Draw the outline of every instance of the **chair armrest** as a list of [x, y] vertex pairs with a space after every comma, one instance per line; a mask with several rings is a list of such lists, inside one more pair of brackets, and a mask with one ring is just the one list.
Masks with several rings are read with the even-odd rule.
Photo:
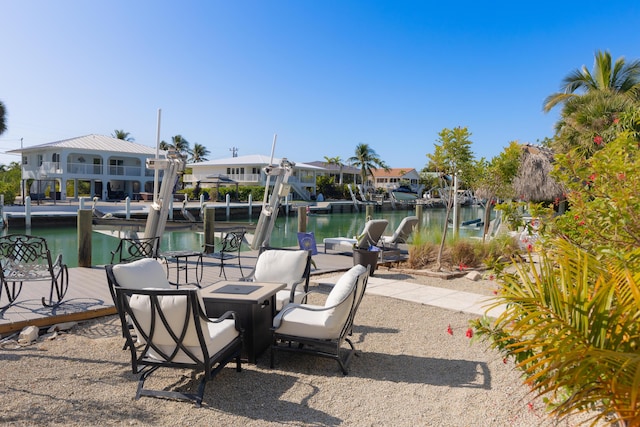
[[233, 318], [236, 330], [242, 333], [244, 330], [240, 324], [240, 321], [235, 311], [227, 311], [220, 316], [216, 318], [211, 318], [207, 317], [203, 312], [202, 316], [208, 323], [219, 323], [226, 319]]

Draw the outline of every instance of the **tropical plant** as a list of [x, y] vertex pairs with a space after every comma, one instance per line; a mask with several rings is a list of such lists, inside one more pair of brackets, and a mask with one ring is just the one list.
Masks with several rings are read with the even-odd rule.
[[159, 147], [162, 150], [174, 150], [183, 155], [188, 155], [190, 152], [189, 142], [184, 138], [180, 135], [176, 135], [171, 137], [171, 144], [165, 141], [161, 141]]
[[596, 254], [606, 253], [619, 255], [640, 246], [640, 180], [637, 175], [640, 170], [640, 152], [637, 141], [629, 133], [625, 132], [609, 143], [601, 144], [591, 157], [585, 158], [580, 150], [576, 149], [568, 153], [556, 156], [556, 166], [554, 175], [566, 185], [568, 190], [566, 196], [570, 206], [570, 212], [557, 218], [552, 228], [553, 232]]
[[347, 160], [352, 166], [360, 168], [361, 174], [362, 184], [366, 185], [368, 176], [373, 176], [373, 171], [381, 168], [387, 171], [391, 169], [386, 164], [368, 144], [361, 143], [356, 146], [355, 155]]
[[635, 426], [640, 424], [640, 250], [638, 247], [621, 257], [599, 257], [564, 239], [548, 240], [537, 265], [531, 258], [529, 264], [514, 263], [515, 272], [502, 275], [499, 281], [501, 288], [495, 303], [507, 308], [494, 322], [486, 318], [473, 322], [477, 337], [488, 339], [492, 346], [516, 361], [516, 366], [524, 372], [524, 381], [538, 394], [548, 399], [550, 412], [560, 418], [576, 412], [590, 412], [595, 422], [606, 417], [614, 417], [621, 425]]
[[339, 156], [333, 157], [324, 156], [325, 161], [325, 165], [334, 165], [338, 167], [339, 171], [339, 185], [343, 185], [343, 172], [342, 174], [343, 167], [342, 160]]
[[198, 143], [195, 143], [192, 150], [190, 152], [191, 158], [190, 156], [190, 161], [194, 163], [203, 162], [209, 160], [205, 157], [211, 153], [205, 146]]
[[6, 121], [6, 109], [4, 104], [1, 100], [0, 103], [0, 135], [1, 135], [7, 130]]
[[131, 142], [135, 141], [135, 140], [132, 136], [131, 137], [129, 132], [125, 132], [124, 130], [119, 130], [117, 128], [111, 136], [118, 139]]
[[549, 95], [544, 101], [544, 111], [547, 112], [560, 103], [564, 103], [573, 98], [579, 96], [575, 91], [594, 92], [603, 91], [620, 93], [637, 101], [640, 94], [640, 61], [636, 60], [627, 63], [623, 57], [619, 58], [613, 64], [611, 54], [607, 51], [596, 51], [594, 65], [591, 73], [584, 64], [581, 69], [577, 69], [568, 74], [563, 80], [560, 92]]

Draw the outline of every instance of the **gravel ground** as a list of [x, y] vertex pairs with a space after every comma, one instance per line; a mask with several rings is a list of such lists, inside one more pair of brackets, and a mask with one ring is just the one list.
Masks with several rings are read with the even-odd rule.
[[[352, 340], [362, 355], [353, 359], [349, 376], [343, 376], [335, 361], [302, 355], [278, 354], [276, 368], [270, 370], [268, 352], [263, 354], [256, 365], [244, 364], [240, 374], [230, 365], [207, 385], [203, 406], [196, 409], [192, 403], [145, 397], [134, 401], [137, 381], [130, 368], [129, 351], [123, 351], [119, 323], [115, 316], [85, 322], [54, 339], [22, 347], [5, 341], [0, 348], [0, 423], [4, 425], [163, 425], [275, 426], [284, 425], [334, 426], [340, 425], [377, 426], [573, 426], [586, 417], [558, 421], [546, 417], [543, 403], [528, 393], [512, 363], [505, 363], [500, 355], [479, 342], [472, 343], [464, 334], [473, 315], [367, 294], [360, 305]], [[491, 280], [472, 282], [465, 279], [445, 280], [394, 272], [377, 271], [376, 277], [395, 278], [436, 286], [449, 287], [490, 295], [497, 286]], [[157, 372], [147, 384], [158, 388], [191, 387], [196, 383], [190, 371], [165, 369]], [[450, 324], [454, 335], [446, 333]]]

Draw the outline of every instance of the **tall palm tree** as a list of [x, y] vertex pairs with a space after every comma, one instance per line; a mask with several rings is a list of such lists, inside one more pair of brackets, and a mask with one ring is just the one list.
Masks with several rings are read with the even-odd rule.
[[176, 135], [171, 137], [171, 144], [165, 141], [161, 141], [159, 148], [162, 150], [167, 150], [172, 149], [183, 155], [189, 155], [190, 151], [189, 142], [185, 138], [180, 135]]
[[594, 66], [591, 72], [583, 65], [581, 69], [577, 69], [568, 74], [563, 80], [562, 91], [549, 95], [544, 101], [543, 110], [547, 112], [557, 105], [577, 96], [576, 91], [581, 90], [585, 92], [604, 91], [616, 92], [627, 95], [636, 100], [640, 99], [640, 61], [636, 60], [626, 64], [624, 57], [618, 58], [613, 65], [611, 55], [608, 51], [596, 51]]
[[6, 124], [6, 110], [5, 106], [1, 100], [0, 102], [0, 135], [4, 133], [7, 129]]
[[131, 137], [129, 132], [125, 132], [124, 130], [119, 130], [117, 128], [111, 136], [118, 139], [131, 142], [135, 141], [135, 138]]
[[210, 154], [210, 152], [205, 146], [198, 143], [194, 143], [194, 146], [190, 153], [191, 154], [190, 161], [194, 163], [206, 161], [209, 160], [205, 157]]
[[356, 147], [354, 156], [349, 158], [348, 160], [352, 165], [361, 169], [362, 184], [365, 185], [367, 181], [367, 176], [373, 176], [373, 171], [381, 168], [387, 171], [390, 169], [374, 150], [368, 144], [360, 143]]
[[339, 156], [332, 157], [324, 156], [325, 161], [325, 165], [333, 165], [338, 166], [339, 170], [339, 185], [343, 185], [343, 176], [342, 171], [343, 167], [342, 160]]

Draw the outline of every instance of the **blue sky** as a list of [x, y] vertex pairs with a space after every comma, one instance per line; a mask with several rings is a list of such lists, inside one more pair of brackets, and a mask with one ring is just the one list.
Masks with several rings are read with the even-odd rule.
[[10, 149], [34, 145], [93, 133], [111, 135], [116, 128], [129, 132], [139, 144], [155, 145], [158, 109], [162, 109], [161, 139], [169, 141], [176, 134], [208, 148], [210, 160], [231, 157], [231, 147], [237, 147], [239, 155], [270, 154], [273, 135], [278, 134], [275, 156], [303, 162], [338, 156], [345, 160], [353, 155], [357, 143], [368, 143], [390, 167], [422, 169], [442, 128], [467, 127], [471, 134], [475, 156], [493, 158], [512, 140], [534, 143], [552, 135], [558, 112], [542, 113], [543, 98], [559, 89], [560, 83], [569, 72], [584, 65], [591, 69], [595, 50], [609, 50], [614, 58], [640, 59], [640, 6], [634, 1], [587, 1], [489, 2], [303, 0], [227, 1], [69, 1], [0, 0], [0, 97], [7, 109], [8, 130], [0, 138], [0, 165], [19, 160], [19, 156], [3, 154]]

